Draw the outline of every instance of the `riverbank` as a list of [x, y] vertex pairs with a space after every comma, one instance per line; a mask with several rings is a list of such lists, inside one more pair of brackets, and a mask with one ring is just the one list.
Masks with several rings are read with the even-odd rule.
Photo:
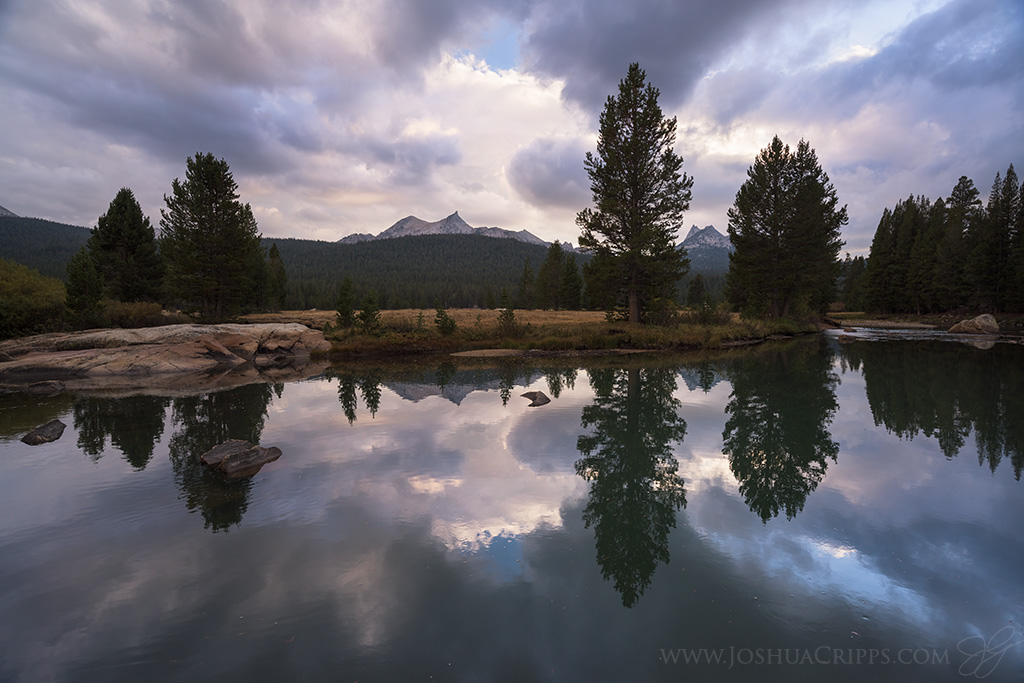
[[255, 323], [281, 323], [298, 322], [324, 330], [332, 359], [356, 356], [384, 356], [433, 354], [550, 355], [585, 355], [724, 348], [818, 332], [817, 324], [788, 321], [741, 320], [736, 314], [718, 314], [714, 324], [696, 324], [683, 314], [671, 325], [638, 325], [620, 321], [608, 322], [601, 311], [546, 311], [516, 310], [514, 324], [500, 327], [498, 310], [452, 309], [446, 311], [457, 326], [449, 335], [442, 334], [435, 323], [436, 310], [405, 309], [381, 311], [380, 328], [372, 335], [353, 329], [333, 329], [334, 311], [286, 311], [248, 316], [245, 320]]

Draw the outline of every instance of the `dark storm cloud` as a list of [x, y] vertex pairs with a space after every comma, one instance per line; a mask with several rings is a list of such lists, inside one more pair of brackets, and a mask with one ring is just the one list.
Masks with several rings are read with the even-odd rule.
[[[950, 96], [968, 90], [995, 92], [1003, 88], [1012, 92], [1018, 102], [1024, 101], [1024, 6], [1013, 0], [955, 0], [950, 3], [913, 21], [879, 52], [868, 58], [838, 63], [805, 80], [801, 78], [803, 89], [802, 107], [812, 116], [825, 108], [841, 115], [852, 116], [867, 102], [877, 99], [880, 91], [900, 87], [898, 92], [885, 92], [884, 99], [898, 102], [906, 87], [917, 84], [928, 85], [941, 96]], [[949, 106], [949, 102], [935, 102], [934, 113], [957, 117], [983, 103], [978, 98], [958, 106]]]
[[608, 95], [614, 92], [630, 62], [639, 62], [647, 73], [649, 82], [656, 83], [663, 95], [663, 104], [673, 106], [681, 104], [712, 65], [770, 13], [780, 11], [794, 2], [752, 2], [748, 0], [706, 0], [699, 2], [665, 2], [661, 0], [640, 0], [636, 2], [567, 0], [536, 7], [531, 18], [532, 32], [524, 39], [523, 50], [526, 62], [533, 71], [566, 81], [565, 96], [592, 111], [598, 111]]
[[581, 208], [589, 202], [589, 184], [583, 164], [587, 147], [581, 140], [567, 140], [537, 139], [527, 146], [517, 151], [509, 163], [506, 172], [507, 180], [521, 197], [535, 206], [544, 207]]
[[436, 169], [443, 166], [457, 165], [462, 159], [458, 138], [453, 135], [438, 134], [424, 137], [391, 139], [376, 137], [365, 138], [357, 140], [352, 151], [356, 152], [358, 157], [365, 160], [365, 164], [368, 169], [382, 171], [395, 183], [401, 185], [419, 184], [427, 180]]
[[504, 3], [492, 1], [467, 3], [462, 0], [392, 0], [376, 5], [380, 16], [374, 27], [375, 52], [382, 63], [393, 69], [408, 72], [435, 63], [445, 43], [462, 41], [482, 27], [490, 19], [499, 16], [522, 17], [525, 2], [512, 2]]

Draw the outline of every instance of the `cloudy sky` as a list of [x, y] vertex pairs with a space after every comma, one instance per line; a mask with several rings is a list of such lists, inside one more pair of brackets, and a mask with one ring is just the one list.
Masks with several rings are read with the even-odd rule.
[[803, 136], [815, 148], [851, 217], [845, 232], [848, 251], [865, 252], [883, 208], [910, 194], [946, 197], [961, 174], [970, 176], [986, 195], [996, 172], [1024, 162], [1024, 4], [1017, 0], [485, 0], [225, 0], [0, 0], [0, 204], [19, 215], [92, 226], [121, 186], [130, 186], [155, 224], [173, 178], [183, 176], [187, 157], [209, 151], [228, 162], [265, 235], [335, 240], [354, 232], [379, 232], [407, 214], [435, 221], [457, 210], [470, 225], [530, 230], [544, 239], [576, 240], [575, 214], [591, 201], [582, 157], [595, 146], [597, 115], [632, 61], [638, 61], [660, 92], [665, 113], [679, 118], [677, 149], [695, 180], [688, 224], [726, 226], [728, 209], [755, 155], [776, 134], [793, 146]]

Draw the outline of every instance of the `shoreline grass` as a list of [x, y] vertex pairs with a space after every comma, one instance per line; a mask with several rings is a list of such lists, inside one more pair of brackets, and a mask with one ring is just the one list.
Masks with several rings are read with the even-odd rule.
[[406, 309], [395, 311], [381, 311], [380, 329], [371, 335], [356, 328], [340, 330], [333, 328], [334, 311], [294, 311], [248, 316], [248, 322], [301, 322], [325, 330], [325, 336], [332, 344], [331, 357], [356, 356], [439, 354], [492, 349], [553, 354], [571, 354], [714, 349], [816, 332], [818, 328], [814, 323], [785, 320], [747, 320], [726, 313], [710, 324], [685, 323], [685, 315], [670, 325], [643, 325], [606, 321], [603, 311], [547, 311], [515, 310], [515, 329], [510, 334], [499, 326], [499, 310], [451, 309], [447, 313], [456, 321], [456, 329], [448, 335], [442, 334], [434, 323], [435, 310]]

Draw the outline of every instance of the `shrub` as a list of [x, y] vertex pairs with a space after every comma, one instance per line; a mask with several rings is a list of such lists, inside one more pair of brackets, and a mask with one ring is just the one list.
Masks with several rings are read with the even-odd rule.
[[714, 305], [708, 297], [705, 297], [702, 302], [693, 309], [684, 313], [680, 316], [681, 322], [705, 326], [725, 325], [732, 321], [732, 315], [727, 309]]
[[444, 336], [449, 336], [456, 330], [457, 326], [455, 321], [449, 314], [442, 304], [438, 303], [436, 307], [435, 324], [439, 332]]
[[367, 294], [363, 303], [362, 309], [356, 316], [360, 325], [362, 332], [369, 335], [378, 335], [381, 330], [381, 316], [375, 290], [371, 289]]
[[41, 275], [38, 271], [12, 261], [0, 259], [0, 339], [62, 329], [64, 325], [65, 305], [65, 287], [59, 280]]

